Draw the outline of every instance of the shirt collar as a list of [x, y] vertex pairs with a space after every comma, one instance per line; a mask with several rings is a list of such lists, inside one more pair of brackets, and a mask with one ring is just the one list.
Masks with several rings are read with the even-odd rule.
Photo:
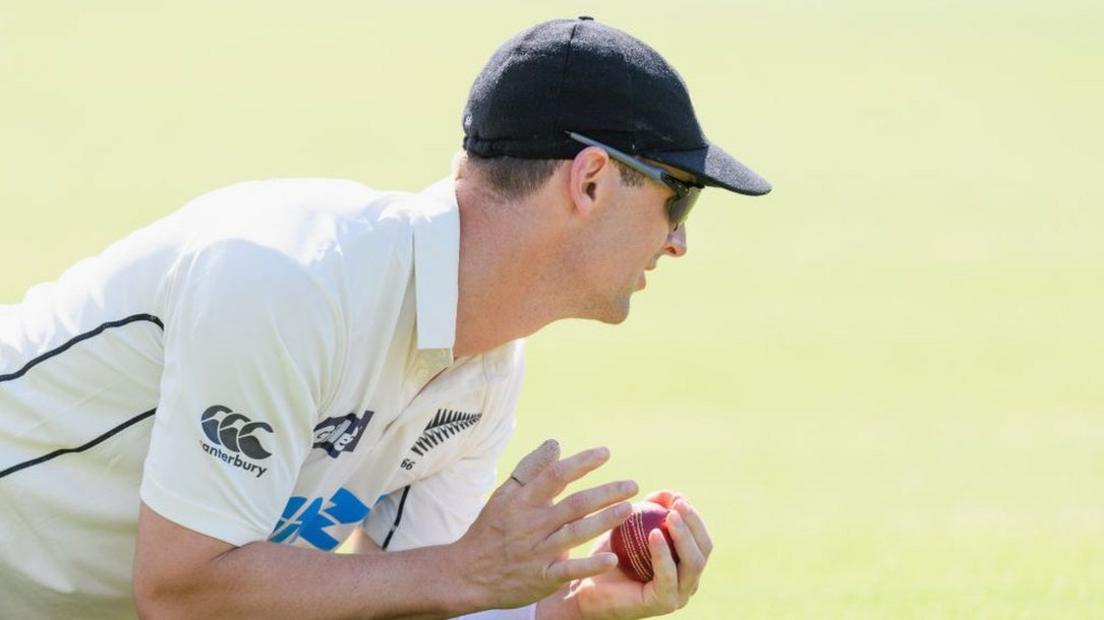
[[414, 268], [417, 338], [417, 349], [448, 349], [450, 358], [455, 339], [458, 292], [458, 275], [460, 222], [454, 180], [450, 177], [439, 181], [417, 195], [419, 206], [411, 215], [414, 249]]

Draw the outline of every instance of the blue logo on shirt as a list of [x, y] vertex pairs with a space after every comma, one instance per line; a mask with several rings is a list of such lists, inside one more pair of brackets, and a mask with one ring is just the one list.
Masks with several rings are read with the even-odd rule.
[[370, 508], [346, 488], [340, 488], [330, 499], [316, 498], [312, 500], [301, 496], [291, 496], [270, 538], [274, 542], [292, 542], [297, 538], [301, 538], [315, 547], [327, 551], [332, 550], [341, 542], [329, 534], [325, 529], [340, 524], [355, 524], [361, 522], [370, 513]]

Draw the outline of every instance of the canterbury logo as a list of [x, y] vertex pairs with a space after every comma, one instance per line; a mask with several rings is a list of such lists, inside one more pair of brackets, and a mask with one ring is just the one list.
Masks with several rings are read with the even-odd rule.
[[201, 416], [201, 426], [204, 433], [212, 443], [234, 453], [239, 453], [253, 459], [260, 460], [267, 458], [272, 455], [261, 444], [259, 440], [254, 434], [260, 431], [273, 432], [273, 428], [265, 422], [253, 422], [246, 416], [233, 412], [230, 408], [220, 405], [215, 405], [208, 408]]
[[482, 417], [481, 413], [469, 413], [445, 409], [439, 409], [424, 431], [411, 448], [418, 456], [422, 456], [431, 449], [460, 432], [475, 425]]

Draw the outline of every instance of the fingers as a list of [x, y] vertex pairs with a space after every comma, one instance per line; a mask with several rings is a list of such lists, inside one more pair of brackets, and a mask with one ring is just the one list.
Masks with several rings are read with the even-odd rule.
[[560, 448], [558, 442], [553, 439], [548, 439], [526, 456], [522, 458], [511, 474], [511, 478], [515, 480], [514, 484], [526, 485], [533, 480], [549, 465], [556, 462], [560, 455]]
[[671, 509], [675, 501], [682, 498], [682, 495], [673, 491], [667, 490], [659, 490], [649, 494], [643, 499], [646, 501], [658, 504], [666, 508]]
[[552, 534], [548, 539], [548, 544], [558, 548], [564, 549], [577, 546], [621, 524], [631, 513], [631, 504], [624, 502], [608, 508], [586, 518], [571, 521]]
[[648, 543], [651, 555], [654, 576], [651, 583], [655, 602], [664, 613], [670, 612], [682, 606], [684, 598], [680, 596], [678, 571], [665, 538], [659, 529], [654, 529], [649, 532]]
[[610, 533], [604, 533], [591, 545], [590, 554], [594, 554], [602, 552], [608, 552], [612, 551], [611, 546]]
[[535, 479], [544, 468], [558, 460], [560, 448], [558, 442], [553, 439], [547, 439], [534, 450], [521, 459], [507, 480], [492, 493], [491, 500], [501, 501], [515, 493], [525, 486], [526, 482]]
[[711, 554], [713, 547], [713, 543], [702, 518], [689, 502], [684, 499], [680, 499], [674, 503], [674, 509], [682, 518], [700, 549], [706, 558]]
[[629, 499], [639, 491], [636, 482], [626, 480], [608, 483], [574, 493], [558, 502], [554, 507], [554, 514], [559, 523], [573, 521], [616, 502]]
[[556, 561], [547, 568], [547, 577], [558, 582], [566, 582], [596, 575], [607, 571], [617, 565], [617, 557], [614, 553], [605, 552], [581, 558], [567, 559]]
[[707, 559], [683, 517], [678, 510], [670, 512], [666, 522], [679, 559], [677, 566], [677, 584], [679, 593], [684, 601], [696, 592], [701, 574], [705, 567]]
[[609, 449], [602, 447], [586, 450], [567, 458], [547, 464], [533, 480], [525, 484], [525, 491], [530, 499], [539, 502], [550, 502], [572, 482], [580, 478], [601, 466], [609, 459]]

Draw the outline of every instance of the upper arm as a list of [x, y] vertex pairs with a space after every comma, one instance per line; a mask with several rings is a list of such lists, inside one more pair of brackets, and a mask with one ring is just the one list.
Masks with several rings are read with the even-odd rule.
[[141, 485], [141, 500], [163, 517], [192, 530], [237, 546], [267, 537], [286, 502], [311, 445], [313, 428], [337, 351], [332, 305], [310, 272], [275, 250], [240, 241], [218, 244], [195, 256], [178, 277], [165, 318], [164, 363], [159, 401]]
[[206, 575], [205, 566], [220, 555], [233, 550], [236, 546], [186, 528], [158, 514], [144, 503], [140, 503], [133, 577], [133, 590], [140, 614], [147, 615], [151, 612], [149, 607], [153, 601], [184, 596]]

